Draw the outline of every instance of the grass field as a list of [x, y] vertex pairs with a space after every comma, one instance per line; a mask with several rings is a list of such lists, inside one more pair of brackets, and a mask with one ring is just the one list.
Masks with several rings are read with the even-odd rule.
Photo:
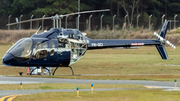
[[57, 92], [34, 94], [21, 96], [16, 98], [15, 101], [62, 101], [60, 100], [67, 101], [179, 101], [180, 93], [180, 92], [172, 91], [174, 92], [167, 91], [169, 92], [165, 91], [152, 89], [139, 89], [137, 90], [129, 90], [111, 91], [101, 91], [95, 92], [91, 94], [90, 92], [81, 92], [79, 93], [79, 97], [76, 97], [76, 92]]
[[[91, 88], [91, 84], [77, 84], [61, 83], [41, 83], [39, 84], [24, 84], [22, 85], [22, 89], [21, 89], [19, 84], [0, 84], [0, 90], [35, 90], [42, 89], [40, 90], [59, 89], [77, 89], [75, 88], [79, 87], [79, 89], [89, 89]], [[118, 84], [94, 84], [94, 88], [98, 89], [111, 88], [144, 88], [143, 86], [139, 85]]]
[[[48, 76], [51, 77], [63, 78], [80, 79], [117, 79], [146, 80], [161, 80], [170, 81], [175, 79], [173, 78], [180, 78], [180, 66], [170, 66], [173, 65], [180, 65], [180, 49], [178, 46], [175, 50], [170, 47], [166, 47], [167, 52], [169, 56], [169, 60], [162, 60], [158, 52], [154, 46], [150, 46], [152, 47], [140, 47], [140, 49], [113, 49], [93, 50], [87, 51], [84, 57], [76, 63], [72, 65], [72, 66], [74, 70], [75, 74], [102, 74], [98, 76], [84, 75], [86, 76]], [[1, 68], [0, 75], [18, 75], [18, 72], [24, 72], [24, 77], [27, 71], [27, 68], [17, 67], [12, 67], [2, 66], [1, 65], [0, 70]], [[56, 73], [55, 75], [71, 75], [71, 70], [68, 68], [59, 68]], [[8, 50], [11, 45], [1, 45], [0, 48], [0, 56], [1, 62], [3, 56], [7, 50]]]
[[[170, 47], [166, 47], [167, 52], [169, 56], [169, 60], [162, 60], [156, 48], [153, 46], [151, 47], [140, 47], [140, 49], [113, 49], [93, 50], [87, 51], [84, 57], [76, 63], [72, 65], [73, 68], [76, 75], [83, 75], [81, 76], [64, 76], [67, 75], [71, 75], [71, 70], [68, 68], [59, 68], [54, 76], [29, 76], [32, 77], [60, 78], [81, 79], [101, 79], [124, 80], [147, 80], [170, 81], [174, 81], [175, 77], [178, 80], [180, 77], [180, 62], [179, 63], [180, 57], [180, 49], [178, 46], [175, 50]], [[95, 84], [94, 88], [143, 88], [143, 89], [126, 90], [116, 91], [99, 91], [92, 94], [89, 92], [80, 92], [80, 97], [76, 97], [76, 92], [63, 92], [45, 93], [26, 95], [21, 96], [16, 98], [15, 101], [57, 101], [61, 100], [66, 101], [103, 101], [101, 100], [108, 101], [165, 101], [175, 101], [179, 100], [180, 92], [172, 91], [174, 92], [167, 92], [160, 89], [145, 89], [141, 86], [137, 85], [115, 85]], [[91, 84], [30, 84], [32, 85], [27, 84], [23, 84], [23, 90], [36, 89], [76, 89], [77, 85], [81, 89], [89, 89]], [[10, 76], [8, 75], [18, 76], [18, 72], [24, 72], [23, 76], [26, 76], [27, 68], [20, 67], [16, 67], [0, 66], [0, 75], [5, 75]], [[10, 38], [5, 42], [1, 42], [0, 49], [0, 61], [2, 61], [2, 58], [5, 53], [12, 45], [5, 45], [6, 42], [11, 43]], [[19, 84], [15, 84], [13, 85], [0, 85], [0, 90], [20, 90]], [[178, 40], [174, 40], [179, 44], [180, 43]], [[174, 38], [168, 37], [172, 40]], [[131, 36], [125, 36], [130, 37]]]

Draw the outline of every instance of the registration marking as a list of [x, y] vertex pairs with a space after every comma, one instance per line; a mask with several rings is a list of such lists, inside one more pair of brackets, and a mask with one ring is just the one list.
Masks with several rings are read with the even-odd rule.
[[103, 46], [103, 43], [92, 43], [91, 45], [95, 47], [96, 46]]

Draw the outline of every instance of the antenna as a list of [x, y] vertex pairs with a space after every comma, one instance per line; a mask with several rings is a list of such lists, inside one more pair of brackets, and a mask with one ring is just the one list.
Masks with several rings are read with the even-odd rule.
[[37, 34], [41, 27], [41, 25], [36, 32], [35, 34]]

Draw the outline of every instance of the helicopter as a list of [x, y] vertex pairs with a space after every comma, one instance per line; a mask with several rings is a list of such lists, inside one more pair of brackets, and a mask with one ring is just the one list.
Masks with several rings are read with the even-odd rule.
[[[5, 54], [2, 60], [3, 64], [8, 66], [29, 67], [37, 67], [37, 68], [41, 67], [49, 71], [49, 75], [51, 70], [45, 67], [56, 67], [52, 74], [53, 76], [59, 67], [69, 67], [72, 71], [72, 75], [74, 75], [74, 72], [71, 66], [71, 65], [75, 63], [83, 57], [87, 50], [99, 49], [114, 48], [128, 48], [138, 46], [146, 46], [155, 45], [160, 55], [164, 60], [168, 59], [168, 56], [164, 46], [165, 43], [168, 44], [175, 49], [176, 47], [171, 43], [167, 40], [165, 38], [167, 31], [169, 21], [165, 20], [159, 33], [158, 35], [155, 31], [154, 34], [157, 38], [158, 39], [129, 39], [131, 40], [125, 39], [91, 39], [85, 36], [82, 32], [77, 29], [52, 28], [48, 31], [37, 34], [35, 34], [28, 38], [23, 38], [16, 42]], [[61, 18], [67, 16], [82, 13], [86, 13], [104, 11], [109, 11], [107, 10], [100, 10], [96, 11], [92, 11], [80, 12], [70, 14], [62, 15], [58, 15], [50, 17], [43, 18], [44, 19], [51, 19], [54, 17], [58, 18], [59, 17]], [[37, 19], [33, 19], [19, 22], [6, 25], [12, 25], [31, 21], [42, 20], [42, 18], [38, 18]], [[32, 70], [30, 74], [36, 69], [36, 68]]]

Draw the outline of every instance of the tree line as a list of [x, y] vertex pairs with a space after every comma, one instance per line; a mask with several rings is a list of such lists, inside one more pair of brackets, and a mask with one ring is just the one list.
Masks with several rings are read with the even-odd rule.
[[[116, 15], [116, 25], [119, 22], [123, 23], [125, 15], [128, 15], [127, 20], [129, 26], [135, 26], [136, 24], [136, 18], [139, 14], [140, 16], [140, 20], [141, 26], [148, 27], [149, 17], [152, 13], [152, 22], [154, 26], [155, 27], [160, 25], [161, 23], [161, 16], [165, 14], [165, 18], [171, 20], [173, 20], [175, 14], [180, 14], [180, 0], [80, 0], [80, 11], [90, 10], [105, 9], [110, 9], [110, 12], [106, 12], [96, 13], [96, 16], [101, 16], [102, 14], [106, 14], [105, 18], [105, 22], [110, 25], [111, 25], [113, 16]], [[36, 18], [41, 17], [44, 15], [49, 16], [51, 16], [57, 14], [66, 14], [76, 12], [78, 11], [78, 0], [0, 0], [0, 17], [7, 17], [11, 15], [18, 17], [23, 14], [23, 17], [29, 19], [30, 14], [31, 15], [35, 15]], [[83, 15], [86, 16], [90, 16], [87, 14]], [[180, 20], [180, 15], [176, 17], [179, 18]]]

